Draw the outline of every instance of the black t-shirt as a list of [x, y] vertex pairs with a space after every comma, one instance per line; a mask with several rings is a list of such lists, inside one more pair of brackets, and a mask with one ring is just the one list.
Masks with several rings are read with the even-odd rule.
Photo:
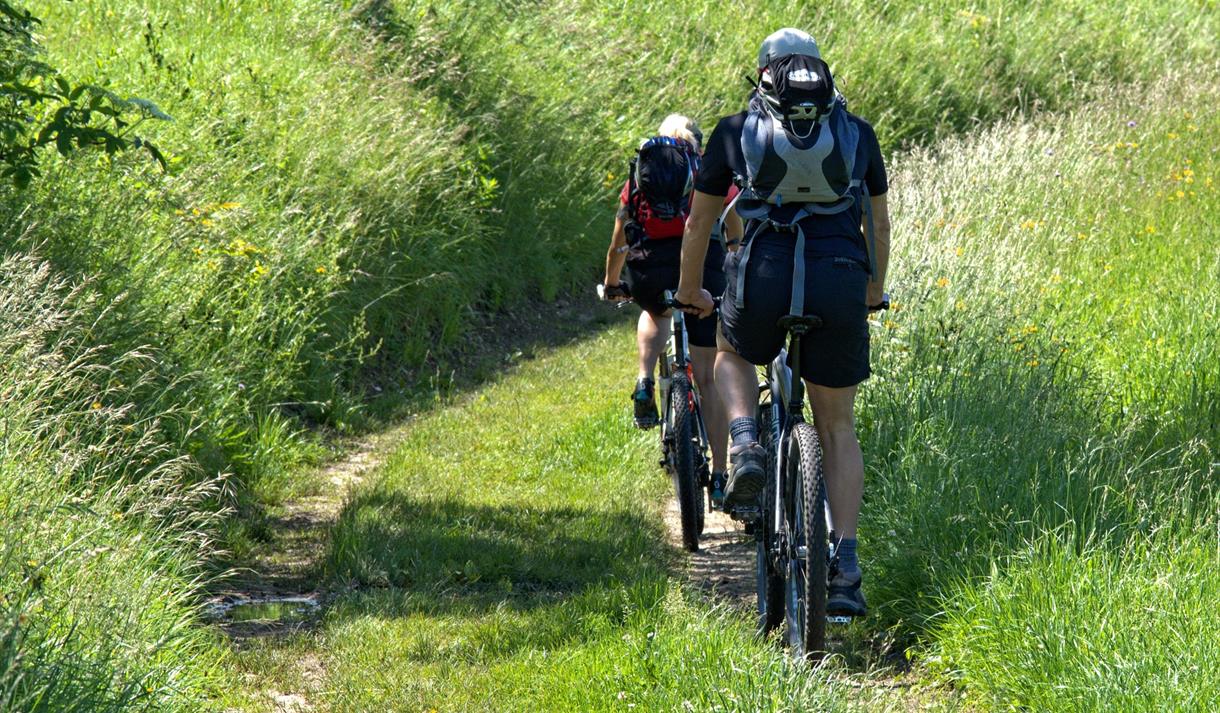
[[[695, 183], [696, 190], [710, 195], [725, 196], [736, 178], [746, 176], [746, 168], [741, 139], [747, 113], [743, 112], [720, 119], [708, 140]], [[853, 190], [856, 199], [852, 207], [837, 214], [808, 216], [800, 224], [807, 238], [807, 254], [850, 257], [867, 262], [867, 251], [860, 227], [862, 215], [861, 206], [862, 195], [858, 188]], [[849, 118], [859, 126], [859, 139], [853, 177], [862, 181], [871, 196], [883, 195], [888, 189], [888, 180], [878, 140], [872, 126], [862, 119], [849, 113]], [[775, 210], [782, 212], [795, 211], [797, 206], [783, 206]], [[747, 225], [747, 236], [752, 233], [753, 225]], [[776, 218], [784, 217], [773, 213]]]

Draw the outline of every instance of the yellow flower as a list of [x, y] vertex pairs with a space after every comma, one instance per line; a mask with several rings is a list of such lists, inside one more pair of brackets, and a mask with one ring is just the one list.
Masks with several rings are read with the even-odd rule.
[[91, 405], [91, 409], [96, 410], [98, 410], [102, 408], [102, 404], [98, 401], [94, 401]]
[[1180, 190], [1178, 190], [1175, 195], [1178, 199], [1182, 199], [1186, 196], [1185, 195], [1184, 191]]
[[200, 221], [201, 225], [205, 227], [210, 227], [214, 225], [214, 221], [210, 219], [205, 218]]
[[940, 277], [937, 281], [936, 285], [940, 288], [944, 288], [950, 285], [950, 280], [946, 277]]
[[1156, 233], [1156, 229], [1154, 226], [1150, 225], [1145, 228], [1145, 232], [1148, 234], [1154, 234]]
[[1173, 132], [1168, 132], [1167, 137], [1171, 140], [1176, 140], [1179, 136], [1177, 133]]
[[327, 270], [328, 269], [324, 266], [319, 266], [314, 270], [318, 274], [326, 274]]
[[893, 329], [898, 326], [897, 322], [887, 319], [883, 321], [883, 326], [888, 329]]
[[1014, 351], [1019, 352], [1020, 352], [1024, 349], [1025, 345], [1021, 342], [1018, 342], [1014, 344]]
[[251, 273], [258, 277], [262, 277], [267, 275], [269, 271], [263, 264], [257, 262], [251, 270]]
[[964, 251], [962, 246], [958, 246], [955, 248], [955, 252], [956, 256], [962, 256]]
[[1027, 366], [1031, 367], [1035, 367], [1039, 366], [1039, 360], [1035, 359], [1033, 359], [1027, 362]]
[[225, 202], [218, 205], [217, 208], [220, 210], [231, 210], [237, 208], [241, 206], [241, 204], [237, 202]]
[[961, 311], [965, 310], [966, 305], [963, 300], [960, 299], [955, 302], [955, 309]]
[[1051, 274], [1050, 280], [1052, 284], [1060, 284], [1062, 281], [1062, 275], [1057, 271]]
[[1077, 235], [1077, 239], [1082, 241], [1086, 239], [1087, 235], [1083, 232], [1078, 232]]
[[1033, 220], [1026, 220], [1020, 224], [1021, 229], [1033, 230], [1038, 226], [1038, 222]]
[[1038, 325], [1031, 323], [1022, 328], [1022, 332], [1026, 334], [1032, 334], [1038, 332]]
[[1112, 264], [1108, 263], [1104, 265], [1104, 271], [1107, 272], [1111, 271], [1113, 268]]

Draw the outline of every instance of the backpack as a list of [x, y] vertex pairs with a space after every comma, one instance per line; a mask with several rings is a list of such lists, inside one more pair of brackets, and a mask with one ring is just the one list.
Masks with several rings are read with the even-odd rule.
[[[630, 163], [626, 205], [628, 219], [625, 225], [629, 244], [637, 246], [649, 237], [646, 227], [655, 221], [672, 221], [680, 218], [683, 224], [689, 212], [689, 199], [698, 165], [698, 157], [691, 145], [685, 140], [659, 136], [644, 141]], [[656, 237], [675, 237], [682, 234], [678, 232], [675, 236], [651, 236]]]
[[[743, 218], [758, 220], [757, 230], [768, 224], [796, 234], [795, 256], [804, 255], [805, 237], [799, 221], [811, 215], [840, 213], [855, 205], [854, 188], [867, 189], [853, 177], [860, 129], [848, 116], [845, 99], [837, 92], [828, 66], [822, 59], [805, 55], [788, 55], [771, 60], [764, 71], [763, 80], [751, 98], [741, 138], [746, 173], [735, 209]], [[802, 315], [804, 302], [804, 259], [795, 259], [794, 264], [790, 315]], [[870, 201], [865, 193], [861, 207], [868, 226], [866, 241], [870, 272], [875, 274], [875, 250]], [[752, 240], [745, 241], [739, 263], [735, 305], [744, 308], [745, 274]], [[776, 220], [773, 211], [782, 205], [800, 205], [785, 221]]]
[[773, 206], [801, 203], [808, 213], [838, 213], [854, 205], [852, 176], [859, 139], [859, 127], [848, 117], [843, 98], [837, 93], [827, 64], [819, 58], [801, 55], [789, 55], [773, 60], [767, 67], [763, 84], [751, 99], [742, 135], [742, 146], [747, 172], [739, 213], [744, 217], [767, 218]]

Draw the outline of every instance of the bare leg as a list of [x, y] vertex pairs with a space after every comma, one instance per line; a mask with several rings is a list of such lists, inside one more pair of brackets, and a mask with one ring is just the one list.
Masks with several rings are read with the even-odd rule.
[[725, 472], [727, 465], [728, 422], [715, 379], [717, 351], [714, 347], [701, 347], [691, 346], [691, 352], [693, 373], [700, 390], [703, 414], [712, 453], [712, 471]]
[[639, 359], [639, 378], [654, 378], [654, 373], [659, 355], [664, 352], [665, 344], [669, 338], [671, 324], [667, 314], [662, 318], [657, 318], [647, 311], [642, 310], [637, 324], [637, 340]]
[[831, 388], [813, 385], [806, 382], [816, 426], [823, 449], [824, 469], [832, 526], [838, 536], [855, 539], [862, 497], [864, 474], [862, 453], [854, 427], [854, 403], [857, 387]]
[[726, 424], [737, 418], [755, 416], [759, 397], [758, 380], [756, 367], [737, 354], [722, 335], [718, 335], [718, 350], [715, 369], [716, 383], [724, 406]]

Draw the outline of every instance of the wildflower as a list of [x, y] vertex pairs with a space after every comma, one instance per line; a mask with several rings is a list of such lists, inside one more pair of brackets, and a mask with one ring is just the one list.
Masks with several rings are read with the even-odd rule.
[[1060, 284], [1062, 281], [1062, 275], [1057, 271], [1050, 276], [1050, 282], [1053, 284]]
[[898, 325], [896, 321], [889, 319], [883, 321], [883, 326], [887, 329], [895, 329]]
[[1137, 126], [1137, 122], [1134, 120], [1129, 120], [1126, 125], [1130, 128], [1134, 128]]
[[964, 251], [962, 246], [957, 246], [955, 249], [955, 255], [960, 257], [961, 256], [962, 256]]
[[1111, 263], [1106, 263], [1104, 266], [1104, 272], [1108, 272], [1112, 271], [1113, 267]]
[[91, 405], [91, 409], [94, 410], [98, 410], [102, 408], [102, 404], [98, 401], [94, 401]]
[[37, 568], [40, 563], [36, 560], [30, 559], [26, 561], [27, 565], [32, 568]]
[[257, 262], [251, 270], [251, 273], [258, 277], [262, 277], [267, 275], [270, 271], [261, 263]]
[[1156, 233], [1156, 229], [1154, 226], [1150, 225], [1145, 228], [1146, 233], [1151, 235]]
[[1180, 137], [1179, 136], [1176, 132], [1168, 132], [1167, 137], [1171, 140], [1175, 140]]
[[1086, 239], [1087, 235], [1083, 232], [1078, 232], [1077, 235], [1077, 239], [1082, 241]]
[[214, 225], [214, 221], [210, 219], [205, 218], [200, 221], [201, 225], [205, 227], [211, 227]]
[[314, 270], [318, 274], [326, 274], [328, 269], [324, 266], [319, 266]]
[[1024, 220], [1020, 225], [1021, 229], [1031, 230], [1035, 229], [1038, 225], [1037, 221], [1031, 220]]
[[219, 210], [231, 210], [237, 208], [241, 206], [241, 204], [237, 202], [225, 202], [218, 205], [217, 208]]
[[1038, 359], [1031, 359], [1031, 360], [1027, 362], [1027, 366], [1031, 367], [1035, 367], [1039, 366], [1040, 363]]
[[959, 311], [964, 311], [966, 306], [963, 300], [960, 299], [955, 302], [955, 309]]
[[1020, 352], [1024, 349], [1025, 345], [1023, 342], [1018, 342], [1014, 344], [1014, 351]]
[[1182, 199], [1185, 198], [1185, 192], [1181, 190], [1177, 190], [1175, 195], [1178, 199]]
[[202, 248], [200, 247], [194, 247], [193, 249], [192, 247], [192, 252], [197, 256], [202, 256], [204, 252]]
[[1032, 334], [1037, 332], [1038, 328], [1036, 324], [1031, 323], [1022, 328], [1022, 332], [1026, 334]]
[[946, 277], [940, 277], [937, 281], [936, 285], [940, 288], [944, 288], [950, 285], [950, 280]]

